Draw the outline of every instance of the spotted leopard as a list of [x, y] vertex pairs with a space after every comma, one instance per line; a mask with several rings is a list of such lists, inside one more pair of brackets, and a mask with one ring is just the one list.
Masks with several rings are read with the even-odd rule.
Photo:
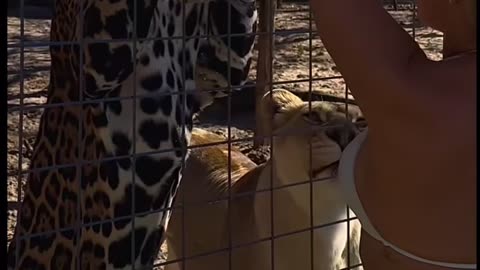
[[196, 84], [196, 77], [206, 78], [215, 86], [221, 87], [231, 85], [237, 87], [245, 82], [250, 65], [254, 40], [254, 35], [257, 16], [254, 0], [219, 0], [204, 2], [192, 0], [65, 0], [56, 2], [51, 27], [51, 70], [47, 105], [42, 116], [14, 237], [8, 248], [8, 269], [144, 269], [152, 266], [164, 237], [170, 213], [162, 210], [171, 206], [182, 174], [182, 162], [187, 157], [193, 116], [214, 99], [228, 94], [227, 90], [200, 91]]

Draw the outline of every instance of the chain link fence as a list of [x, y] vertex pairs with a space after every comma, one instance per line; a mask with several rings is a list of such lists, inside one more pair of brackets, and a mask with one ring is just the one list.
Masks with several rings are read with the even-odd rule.
[[[340, 102], [354, 106], [355, 102], [336, 67], [318, 37], [308, 3], [283, 1], [275, 16], [273, 33], [240, 31], [232, 34], [232, 29], [238, 21], [230, 16], [244, 16], [246, 0], [230, 5], [194, 2], [165, 0], [158, 5], [171, 9], [171, 14], [150, 10], [150, 16], [157, 16], [160, 29], [156, 37], [149, 38], [140, 26], [125, 30], [141, 41], [120, 40], [108, 50], [99, 49], [113, 40], [98, 39], [95, 54], [85, 49], [92, 40], [64, 40], [60, 39], [87, 30], [102, 36], [99, 25], [115, 33], [128, 17], [133, 25], [150, 23], [138, 10], [156, 1], [110, 1], [113, 7], [91, 12], [99, 12], [81, 25], [73, 24], [74, 17], [85, 12], [86, 5], [63, 15], [57, 5], [56, 22], [51, 22], [53, 3], [49, 1], [22, 1], [9, 1], [8, 34], [8, 136], [7, 140], [8, 240], [13, 242], [8, 265], [22, 265], [19, 269], [132, 269], [148, 265], [147, 261], [153, 260], [153, 269], [242, 269], [251, 251], [259, 249], [268, 268], [275, 269], [279, 261], [306, 257], [308, 268], [316, 269], [314, 233], [345, 222], [349, 232], [353, 218], [345, 208], [347, 219], [320, 224], [314, 220], [314, 184], [326, 179], [297, 179], [284, 186], [277, 186], [272, 179], [267, 187], [254, 186], [259, 172], [268, 173], [273, 180], [274, 170], [266, 165], [272, 163], [275, 144], [254, 145], [256, 101], [256, 74], [259, 61], [258, 48], [253, 46], [251, 62], [243, 63], [248, 54], [240, 45], [247, 46], [241, 35], [273, 35], [269, 91], [280, 88], [293, 94], [312, 108], [315, 101]], [[405, 0], [385, 1], [385, 9], [412, 35], [431, 58], [441, 59], [442, 34], [419, 24], [416, 18], [414, 2]], [[298, 213], [288, 212], [289, 207], [274, 209], [274, 193], [283, 190], [287, 194], [300, 194], [307, 204], [305, 220], [290, 228], [288, 216], [295, 220]], [[134, 83], [122, 82], [106, 92], [78, 91], [73, 98], [60, 91], [78, 83], [77, 90], [92, 87], [91, 74], [101, 77], [93, 88], [109, 86], [107, 76], [113, 70], [128, 70]], [[162, 95], [171, 96], [171, 102], [150, 104], [149, 94], [121, 91], [147, 85], [159, 86], [159, 79], [165, 85], [182, 85], [176, 91], [166, 91]], [[184, 78], [193, 55], [180, 57], [168, 51], [180, 51], [188, 43], [207, 43], [206, 49], [191, 50], [199, 55], [193, 80]], [[170, 42], [163, 31], [190, 27], [191, 22], [181, 23], [187, 18], [197, 21], [198, 35], [176, 37], [179, 42]], [[122, 53], [108, 60], [105, 56], [129, 42], [132, 55], [132, 66], [122, 66]], [[178, 163], [183, 172], [179, 195], [171, 202], [165, 198], [175, 195], [175, 177], [160, 181], [163, 175], [178, 173], [172, 165]], [[351, 258], [351, 243], [347, 241], [344, 263], [336, 269], [354, 269], [362, 266]], [[264, 232], [254, 240], [247, 224], [256, 224], [261, 216], [265, 217]], [[132, 3], [134, 12], [106, 20], [123, 7], [115, 6], [115, 2]], [[204, 21], [188, 16], [194, 8], [210, 10]], [[142, 76], [158, 69], [166, 73], [145, 83]], [[259, 214], [253, 204], [265, 199], [267, 212]], [[165, 212], [172, 209], [174, 213], [166, 232], [162, 229], [169, 217]], [[161, 112], [163, 116], [142, 126], [142, 121]], [[189, 114], [194, 106], [202, 106], [206, 104], [204, 110], [194, 115]], [[71, 32], [49, 34], [53, 26]], [[183, 138], [191, 133], [189, 125], [195, 127], [190, 144]], [[170, 166], [156, 161], [176, 157]], [[186, 148], [191, 149], [194, 160], [185, 159]], [[104, 74], [90, 72], [95, 62]], [[23, 224], [14, 238], [16, 223], [23, 218]], [[213, 166], [222, 177], [208, 175]], [[112, 136], [117, 131], [125, 131], [129, 136]], [[172, 119], [171, 110], [178, 110], [178, 119]], [[140, 52], [156, 54], [148, 60]], [[108, 5], [106, 1], [96, 1], [99, 6]], [[175, 79], [169, 75], [169, 70], [175, 70]], [[74, 75], [63, 71], [78, 69]], [[172, 253], [169, 241], [177, 246]], [[112, 174], [116, 175], [117, 183], [112, 183]], [[215, 250], [207, 250], [206, 246], [216, 246]], [[155, 58], [155, 65], [145, 64]], [[293, 132], [287, 136], [304, 136]], [[292, 151], [292, 164], [297, 162]], [[130, 131], [139, 126], [139, 133]], [[274, 213], [283, 213], [275, 219]]]

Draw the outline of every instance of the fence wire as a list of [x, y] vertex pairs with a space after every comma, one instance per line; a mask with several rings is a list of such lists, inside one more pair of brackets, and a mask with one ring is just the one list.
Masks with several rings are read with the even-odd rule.
[[[27, 18], [25, 13], [27, 0], [19, 0], [19, 4], [16, 10], [19, 20], [19, 33], [14, 33], [13, 17], [9, 18], [9, 34], [7, 47], [9, 51], [9, 57], [8, 70], [9, 81], [8, 98], [9, 135], [8, 142], [8, 154], [9, 162], [7, 175], [9, 192], [8, 205], [9, 212], [14, 213], [18, 211], [24, 197], [22, 184], [29, 174], [34, 175], [47, 175], [54, 170], [59, 171], [75, 168], [78, 180], [87, 177], [82, 173], [87, 166], [101, 167], [101, 164], [127, 159], [131, 160], [131, 174], [133, 187], [139, 185], [136, 181], [136, 160], [153, 155], [181, 152], [181, 167], [184, 171], [189, 169], [184, 166], [188, 160], [186, 156], [187, 149], [192, 151], [208, 147], [212, 148], [226, 145], [228, 157], [228, 193], [224, 196], [220, 196], [212, 200], [203, 200], [194, 204], [187, 203], [184, 196], [177, 198], [181, 204], [139, 212], [135, 203], [140, 200], [135, 188], [131, 189], [130, 215], [86, 222], [81, 219], [84, 208], [82, 180], [78, 181], [76, 201], [77, 221], [74, 225], [36, 233], [26, 234], [16, 237], [15, 261], [19, 262], [20, 256], [20, 248], [25, 240], [50, 234], [64, 233], [75, 230], [76, 243], [80, 243], [80, 233], [83, 228], [92, 228], [123, 221], [131, 221], [132, 228], [136, 228], [136, 220], [149, 214], [162, 213], [169, 211], [180, 211], [182, 215], [182, 254], [177, 254], [178, 258], [167, 261], [163, 258], [154, 262], [154, 269], [159, 269], [168, 264], [182, 262], [182, 269], [187, 269], [185, 262], [194, 259], [204, 257], [222, 252], [228, 252], [228, 269], [233, 269], [232, 250], [249, 247], [269, 240], [271, 253], [270, 259], [271, 269], [275, 269], [275, 241], [289, 236], [308, 232], [310, 236], [309, 251], [311, 269], [314, 269], [315, 247], [314, 234], [316, 230], [346, 222], [347, 226], [347, 232], [350, 231], [350, 221], [357, 219], [351, 216], [346, 208], [347, 218], [323, 224], [315, 224], [314, 219], [313, 201], [314, 197], [313, 187], [315, 183], [331, 179], [334, 175], [317, 180], [310, 175], [309, 179], [292, 179], [293, 184], [278, 186], [273, 183], [274, 166], [270, 166], [270, 187], [246, 192], [233, 192], [232, 158], [232, 148], [241, 146], [250, 145], [244, 152], [252, 153], [256, 150], [251, 147], [254, 136], [250, 131], [248, 135], [238, 135], [239, 128], [234, 125], [240, 112], [234, 112], [235, 108], [243, 105], [234, 105], [236, 99], [242, 95], [246, 95], [255, 89], [255, 79], [252, 74], [257, 70], [252, 66], [249, 77], [249, 83], [234, 87], [240, 89], [232, 94], [232, 78], [231, 69], [227, 68], [226, 80], [227, 86], [216, 86], [205, 89], [186, 89], [186, 64], [187, 43], [194, 39], [226, 38], [227, 48], [232, 48], [234, 40], [243, 34], [231, 33], [232, 21], [227, 19], [227, 33], [214, 36], [208, 34], [201, 34], [190, 36], [185, 35], [187, 24], [182, 22], [182, 35], [170, 37], [139, 37], [137, 31], [138, 20], [137, 16], [138, 2], [133, 0], [133, 22], [132, 33], [133, 39], [84, 40], [83, 38], [78, 41], [50, 41], [44, 37], [49, 35], [49, 24], [44, 24], [41, 32], [42, 38], [34, 38], [30, 36], [26, 36], [26, 32], [34, 32], [38, 34], [39, 30], [33, 28], [40, 22]], [[154, 151], [142, 151], [137, 149], [137, 133], [132, 131], [132, 149], [130, 153], [84, 159], [85, 141], [83, 115], [85, 107], [102, 105], [113, 102], [129, 105], [127, 101], [131, 101], [132, 123], [131, 130], [135, 130], [137, 126], [138, 110], [139, 100], [154, 97], [160, 99], [164, 95], [173, 99], [174, 95], [181, 103], [180, 138], [185, 138], [185, 128], [189, 123], [187, 110], [189, 101], [186, 97], [199, 91], [217, 93], [222, 90], [228, 93], [226, 97], [215, 102], [225, 102], [221, 110], [217, 109], [217, 114], [226, 112], [226, 119], [222, 119], [223, 123], [216, 125], [220, 131], [226, 128], [225, 140], [198, 144], [185, 145], [182, 139], [178, 146], [170, 147], [160, 147]], [[173, 39], [181, 41], [181, 48], [175, 48], [182, 52], [181, 62], [182, 70], [181, 75], [182, 89], [175, 93], [167, 91], [163, 93], [137, 93], [137, 85], [133, 83], [131, 96], [104, 96], [97, 98], [83, 96], [86, 82], [84, 67], [85, 63], [85, 47], [93, 43], [100, 44], [124, 43], [129, 41], [133, 49], [132, 60], [133, 66], [132, 81], [136, 83], [138, 74], [137, 47], [149, 42], [164, 41], [172, 42]], [[276, 88], [292, 89], [305, 87], [306, 93], [303, 99], [308, 102], [310, 112], [312, 108], [312, 102], [325, 99], [316, 89], [322, 84], [324, 89], [333, 86], [341, 86], [343, 93], [336, 95], [338, 99], [344, 101], [346, 107], [352, 104], [351, 98], [347, 85], [337, 81], [343, 81], [341, 76], [331, 67], [333, 74], [323, 76], [314, 71], [322, 68], [315, 60], [314, 51], [319, 50], [318, 36], [314, 28], [313, 16], [307, 4], [303, 3], [283, 3], [284, 8], [277, 10], [277, 15], [297, 16], [300, 26], [295, 26], [291, 29], [276, 29], [272, 32], [257, 32], [250, 34], [255, 36], [266, 35], [273, 36], [276, 41], [269, 60], [272, 64], [271, 77], [268, 84], [270, 94]], [[31, 143], [35, 136], [29, 133], [42, 132], [39, 126], [39, 112], [45, 112], [49, 110], [68, 108], [76, 107], [80, 113], [78, 124], [77, 138], [79, 145], [71, 147], [79, 149], [74, 163], [59, 164], [55, 162], [49, 162], [43, 166], [31, 166], [24, 164], [36, 157], [33, 149], [38, 146]], [[65, 45], [79, 46], [78, 82], [79, 96], [78, 100], [66, 102], [44, 102], [47, 90], [43, 89], [32, 95], [32, 87], [30, 82], [26, 90], [26, 79], [36, 79], [40, 76], [46, 77], [44, 73], [50, 71], [50, 67], [38, 68], [30, 68], [25, 66], [26, 57], [29, 63], [35, 63], [34, 53]], [[201, 205], [209, 205], [227, 201], [227, 211], [228, 245], [224, 248], [190, 256], [184, 256], [187, 252], [185, 238], [187, 228], [184, 223], [186, 207], [192, 209]], [[254, 241], [239, 244], [234, 242], [231, 232], [233, 215], [230, 210], [233, 199], [258, 196], [262, 194], [270, 194], [270, 236], [261, 238]], [[274, 209], [273, 192], [309, 184], [309, 227], [284, 233], [275, 233], [274, 212], [280, 209]], [[308, 63], [295, 63], [297, 69], [304, 64], [307, 71], [303, 76], [299, 71], [296, 77], [292, 76], [278, 76], [275, 69], [279, 68], [278, 62], [282, 60], [274, 51], [289, 48], [289, 44], [300, 43], [307, 40]], [[411, 20], [403, 25], [416, 38], [416, 16], [414, 2], [405, 0], [385, 1], [385, 8], [394, 14], [401, 12], [410, 12]], [[130, 258], [138, 258], [136, 233], [132, 233], [130, 240]], [[347, 267], [342, 269], [355, 269], [362, 264], [352, 264], [350, 250], [351, 244], [348, 238], [347, 245]], [[12, 238], [13, 228], [20, 217], [18, 213], [15, 218], [9, 218], [9, 242]], [[268, 153], [263, 161], [267, 160], [276, 151], [272, 143], [267, 147], [263, 147]], [[299, 51], [286, 53], [282, 56], [293, 58], [305, 53], [299, 49]], [[202, 123], [202, 111], [198, 121], [192, 124], [201, 128], [208, 128], [208, 123]], [[229, 2], [227, 11], [224, 15], [228, 18], [232, 18], [232, 6]], [[310, 171], [313, 170], [313, 161], [312, 146], [310, 141]], [[282, 134], [282, 136], [290, 136], [301, 135], [301, 129], [290, 134]], [[182, 8], [181, 20], [186, 22], [186, 8]], [[81, 19], [78, 32], [83, 33], [85, 23]], [[227, 50], [227, 63], [231, 66], [231, 51]], [[81, 249], [77, 247], [75, 257], [82, 258]], [[82, 269], [82, 260], [76, 259], [77, 269]], [[80, 5], [80, 14], [85, 14], [84, 5]], [[276, 135], [270, 134], [269, 138], [271, 142]], [[36, 95], [40, 96], [35, 102], [31, 101]], [[183, 7], [187, 6], [186, 1], [181, 0]], [[325, 129], [337, 127], [328, 124]], [[130, 265], [135, 269], [136, 265], [133, 260]], [[282, 46], [280, 41], [284, 41], [288, 44]], [[306, 26], [302, 20], [308, 20]], [[48, 115], [44, 121], [50, 121]], [[51, 161], [57, 157], [49, 157]], [[322, 57], [328, 57], [324, 52]], [[18, 53], [20, 58], [15, 58]], [[59, 191], [56, 195], [61, 196]]]

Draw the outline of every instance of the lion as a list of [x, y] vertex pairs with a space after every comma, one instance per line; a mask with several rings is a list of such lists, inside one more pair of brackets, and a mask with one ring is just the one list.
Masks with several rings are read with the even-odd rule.
[[236, 148], [227, 144], [224, 137], [196, 127], [192, 133], [192, 145], [210, 145], [192, 149], [184, 170], [184, 176], [179, 188], [166, 235], [168, 254], [167, 261], [172, 263], [165, 265], [165, 270], [265, 270], [269, 269], [286, 270], [319, 270], [347, 268], [348, 257], [351, 265], [361, 264], [358, 248], [361, 226], [356, 218], [345, 223], [339, 221], [355, 217], [337, 192], [334, 175], [343, 149], [360, 132], [355, 123], [364, 118], [358, 106], [316, 101], [309, 104], [287, 90], [278, 89], [264, 96], [261, 103], [264, 128], [271, 139], [272, 149], [271, 158], [265, 163], [257, 165]]

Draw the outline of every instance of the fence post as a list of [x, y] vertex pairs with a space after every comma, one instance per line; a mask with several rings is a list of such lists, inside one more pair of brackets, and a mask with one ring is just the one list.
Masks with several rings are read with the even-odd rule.
[[257, 44], [258, 52], [256, 83], [255, 96], [255, 126], [253, 147], [256, 148], [264, 144], [264, 129], [261, 122], [262, 116], [259, 108], [261, 100], [264, 94], [268, 92], [274, 75], [272, 73], [273, 69], [274, 31], [274, 23], [276, 0], [260, 0], [259, 3], [258, 16], [259, 20], [258, 31], [260, 33]]

